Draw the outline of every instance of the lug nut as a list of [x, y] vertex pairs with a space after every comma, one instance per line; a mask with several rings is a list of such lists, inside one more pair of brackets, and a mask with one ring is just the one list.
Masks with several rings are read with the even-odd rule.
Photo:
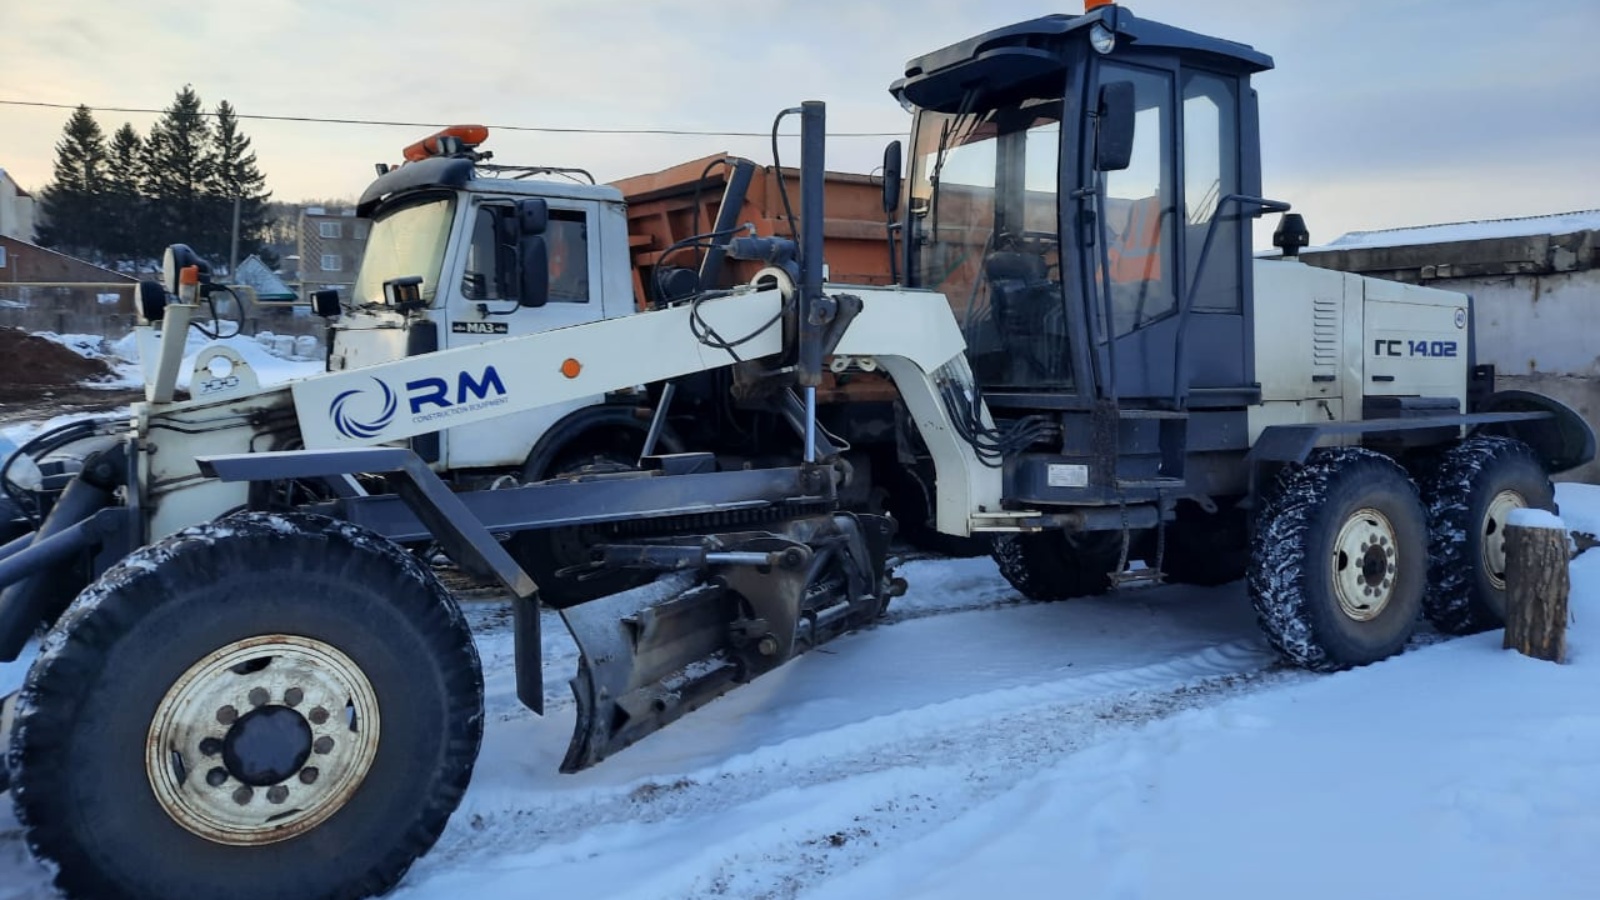
[[285, 692], [284, 699], [284, 704], [292, 708], [299, 705], [304, 700], [304, 692], [299, 687], [291, 687]]
[[233, 706], [229, 705], [219, 709], [216, 714], [217, 723], [227, 726], [231, 725], [238, 719], [238, 712]]
[[232, 795], [232, 799], [239, 805], [247, 805], [253, 798], [253, 789], [247, 785], [244, 785], [235, 790]]
[[318, 754], [325, 755], [331, 752], [334, 747], [334, 739], [329, 736], [321, 736], [313, 744], [314, 751]]
[[280, 784], [269, 788], [266, 797], [268, 802], [276, 805], [285, 802], [289, 796], [289, 792], [288, 788]]
[[221, 787], [229, 778], [228, 772], [223, 767], [214, 767], [208, 771], [205, 777], [208, 785], [214, 788]]
[[299, 779], [302, 784], [309, 785], [314, 784], [319, 776], [320, 772], [316, 767], [306, 767], [299, 772]]
[[248, 700], [253, 707], [260, 707], [266, 705], [270, 698], [269, 692], [263, 688], [258, 687], [251, 690], [248, 695]]
[[207, 737], [200, 742], [199, 747], [200, 752], [206, 756], [214, 756], [221, 752], [223, 747], [222, 742], [214, 737]]
[[311, 723], [315, 725], [321, 725], [326, 723], [329, 717], [329, 712], [320, 706], [312, 709], [308, 717]]

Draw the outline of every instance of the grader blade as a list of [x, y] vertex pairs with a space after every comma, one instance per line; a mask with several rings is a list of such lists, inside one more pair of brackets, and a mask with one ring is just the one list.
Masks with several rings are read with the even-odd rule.
[[755, 677], [881, 613], [891, 590], [884, 569], [887, 519], [864, 529], [857, 516], [839, 515], [791, 521], [779, 532], [699, 537], [693, 547], [682, 543], [610, 548], [611, 556], [655, 560], [664, 568], [676, 568], [686, 556], [704, 561], [697, 571], [674, 571], [649, 584], [560, 611], [582, 655], [572, 684], [578, 719], [561, 771], [570, 773], [587, 768]]

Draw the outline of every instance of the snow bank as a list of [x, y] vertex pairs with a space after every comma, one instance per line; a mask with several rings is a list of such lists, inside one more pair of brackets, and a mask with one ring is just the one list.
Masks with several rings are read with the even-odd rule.
[[[185, 344], [186, 354], [180, 366], [177, 387], [187, 390], [192, 376], [194, 364], [200, 352], [209, 345], [219, 343], [227, 346], [240, 354], [255, 372], [262, 386], [274, 385], [315, 375], [324, 371], [325, 365], [323, 359], [288, 358], [273, 351], [275, 335], [268, 333], [255, 337], [239, 335], [213, 341], [191, 329]], [[133, 368], [135, 387], [143, 383], [138, 364], [139, 357], [137, 335], [131, 334], [110, 344], [110, 350], [115, 356], [129, 361]], [[295, 352], [295, 343], [292, 338], [288, 345], [289, 353]], [[259, 340], [263, 336], [267, 338], [266, 342]]]

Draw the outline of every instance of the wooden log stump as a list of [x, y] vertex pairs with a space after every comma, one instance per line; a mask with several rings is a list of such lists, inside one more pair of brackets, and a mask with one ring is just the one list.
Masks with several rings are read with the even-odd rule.
[[1540, 517], [1517, 515], [1528, 512], [1519, 510], [1505, 529], [1507, 603], [1504, 648], [1516, 650], [1530, 657], [1560, 663], [1564, 661], [1569, 592], [1569, 538], [1559, 519], [1547, 513]]

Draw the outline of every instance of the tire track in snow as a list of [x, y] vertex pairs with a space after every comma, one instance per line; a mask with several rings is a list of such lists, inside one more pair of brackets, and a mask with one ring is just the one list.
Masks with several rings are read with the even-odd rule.
[[1308, 676], [1266, 665], [1271, 660], [1256, 643], [1236, 642], [1154, 665], [998, 690], [902, 711], [775, 744], [680, 774], [584, 789], [549, 791], [496, 783], [472, 792], [433, 854], [420, 862], [398, 897], [447, 897], [465, 876], [490, 864], [512, 883], [558, 883], [575, 878], [594, 897], [792, 897], [824, 876], [854, 867], [881, 846], [915, 838], [958, 817], [964, 810], [1001, 794], [1064, 757], [1156, 718], [1218, 702], [1229, 696]]

